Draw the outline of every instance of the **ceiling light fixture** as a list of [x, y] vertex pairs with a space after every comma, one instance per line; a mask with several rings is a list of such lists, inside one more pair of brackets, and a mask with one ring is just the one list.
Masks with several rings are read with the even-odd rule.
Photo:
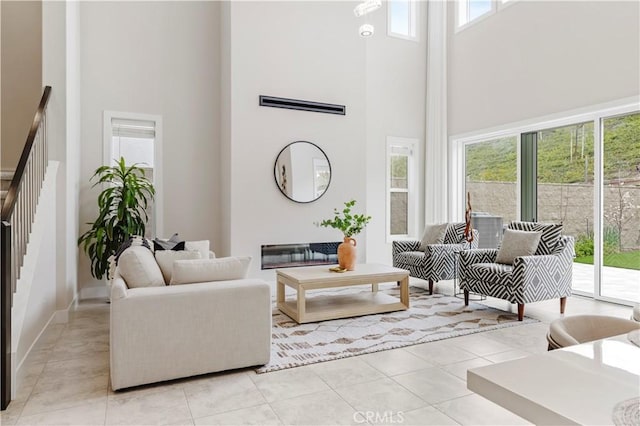
[[366, 0], [362, 3], [357, 5], [354, 9], [354, 13], [356, 17], [359, 17], [369, 13], [376, 10], [382, 6], [382, 0]]
[[374, 26], [370, 24], [363, 24], [359, 29], [359, 33], [361, 37], [369, 37], [373, 35], [374, 33]]

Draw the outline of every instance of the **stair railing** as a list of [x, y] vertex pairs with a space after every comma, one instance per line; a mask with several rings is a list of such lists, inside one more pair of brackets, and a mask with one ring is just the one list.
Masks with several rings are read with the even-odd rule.
[[0, 254], [0, 304], [2, 308], [0, 342], [1, 347], [0, 384], [0, 405], [2, 410], [6, 409], [11, 400], [11, 312], [14, 294], [24, 260], [39, 197], [48, 164], [48, 153], [46, 123], [46, 109], [52, 87], [46, 86], [27, 137], [27, 139], [1, 211]]

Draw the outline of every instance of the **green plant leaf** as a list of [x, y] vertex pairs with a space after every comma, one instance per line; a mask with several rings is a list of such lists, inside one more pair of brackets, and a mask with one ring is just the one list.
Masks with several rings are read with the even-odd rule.
[[91, 227], [78, 238], [78, 245], [89, 257], [91, 261], [91, 272], [94, 277], [100, 279], [106, 274], [109, 268], [109, 259], [120, 246], [124, 242], [133, 235], [144, 235], [148, 218], [146, 210], [155, 194], [155, 190], [152, 183], [144, 176], [144, 171], [135, 165], [127, 166], [125, 160], [121, 157], [114, 166], [102, 166], [97, 168], [90, 180], [95, 181], [93, 186], [100, 185], [105, 186], [98, 196], [97, 200], [98, 208], [98, 217], [94, 222], [86, 223]]

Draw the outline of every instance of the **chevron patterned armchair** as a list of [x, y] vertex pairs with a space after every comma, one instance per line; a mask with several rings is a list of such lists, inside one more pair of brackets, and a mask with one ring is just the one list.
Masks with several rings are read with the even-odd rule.
[[528, 303], [556, 298], [560, 298], [560, 312], [564, 313], [566, 297], [571, 295], [572, 269], [574, 254], [574, 239], [570, 236], [562, 236], [562, 225], [527, 222], [510, 222], [508, 229], [520, 231], [532, 231], [543, 232], [534, 255], [514, 258], [513, 265], [495, 263], [499, 249], [481, 249], [462, 252], [460, 256], [460, 287], [465, 293], [465, 305], [468, 305], [469, 292], [477, 293], [506, 300], [518, 304], [518, 320], [522, 322], [524, 315], [524, 305]]
[[433, 244], [427, 245], [425, 250], [420, 250], [421, 241], [415, 240], [392, 241], [393, 267], [409, 270], [410, 276], [429, 281], [429, 294], [433, 294], [434, 281], [453, 279], [456, 273], [456, 252], [478, 247], [478, 230], [472, 230], [474, 238], [471, 244], [464, 239], [465, 223], [450, 223], [446, 230], [443, 244]]

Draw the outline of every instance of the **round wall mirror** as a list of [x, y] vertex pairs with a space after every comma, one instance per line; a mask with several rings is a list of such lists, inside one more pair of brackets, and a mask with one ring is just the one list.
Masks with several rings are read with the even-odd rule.
[[304, 203], [313, 202], [322, 196], [328, 188], [331, 180], [331, 168], [329, 160], [323, 150], [313, 143], [305, 141], [296, 141], [285, 146], [279, 153], [274, 166], [274, 175], [276, 184], [283, 195], [295, 202]]

